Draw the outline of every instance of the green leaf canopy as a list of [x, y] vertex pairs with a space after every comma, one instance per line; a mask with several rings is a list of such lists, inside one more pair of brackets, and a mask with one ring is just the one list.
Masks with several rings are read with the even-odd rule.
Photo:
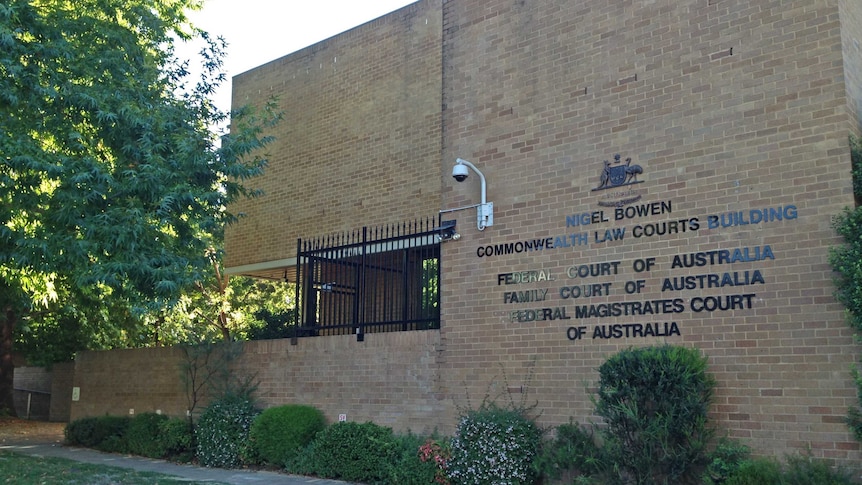
[[[0, 170], [0, 262], [5, 280], [20, 279], [21, 272], [68, 275], [82, 287], [100, 283], [157, 299], [172, 299], [180, 288], [199, 277], [197, 270], [208, 266], [204, 251], [231, 216], [223, 209], [230, 200], [245, 193], [239, 182], [262, 171], [263, 159], [242, 160], [268, 140], [259, 136], [262, 125], [234, 120], [235, 133], [221, 144], [209, 128], [226, 119], [207, 99], [222, 77], [220, 69], [223, 44], [188, 26], [183, 12], [198, 5], [192, 0], [12, 0], [0, 4], [0, 157], [4, 162]], [[209, 42], [202, 55], [205, 75], [193, 86], [184, 85], [189, 71], [173, 55], [174, 41], [198, 36]]]

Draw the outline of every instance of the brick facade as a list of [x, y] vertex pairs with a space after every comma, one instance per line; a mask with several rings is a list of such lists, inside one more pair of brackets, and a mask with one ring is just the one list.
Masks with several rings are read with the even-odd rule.
[[273, 131], [276, 141], [266, 150], [270, 163], [265, 176], [248, 182], [265, 195], [238, 203], [231, 211], [248, 215], [229, 228], [227, 236], [231, 249], [225, 262], [229, 269], [295, 257], [297, 239], [435, 215], [439, 209], [441, 182], [439, 178], [441, 114], [440, 109], [442, 73], [440, 43], [441, 15], [440, 1], [422, 1], [233, 78], [233, 105], [262, 105], [274, 95], [286, 119]]
[[[364, 422], [369, 420], [403, 430], [432, 433], [439, 415], [445, 411], [449, 402], [439, 392], [438, 355], [440, 351], [439, 331], [419, 331], [368, 335], [360, 347], [352, 335], [299, 340], [296, 346], [286, 339], [244, 342], [236, 360], [215, 360], [220, 363], [200, 371], [215, 371], [228, 361], [232, 378], [242, 380], [250, 377], [257, 386], [255, 396], [263, 408], [288, 403], [310, 403], [322, 410], [330, 422], [335, 422], [342, 413], [351, 421]], [[191, 399], [185, 388], [183, 378], [190, 362], [176, 347], [78, 353], [76, 361], [74, 386], [80, 388], [80, 399], [71, 403], [71, 419], [108, 414], [113, 415], [159, 411], [170, 416], [185, 416]], [[203, 410], [208, 398], [206, 385], [194, 411], [196, 415]]]
[[[816, 455], [851, 461], [859, 459], [859, 449], [841, 420], [856, 396], [847, 370], [860, 352], [832, 295], [832, 273], [827, 261], [828, 247], [840, 243], [830, 225], [831, 217], [852, 203], [847, 136], [858, 128], [858, 118], [848, 111], [859, 91], [856, 76], [845, 78], [841, 20], [846, 20], [845, 50], [856, 47], [859, 7], [833, 1], [595, 1], [578, 3], [475, 0], [444, 3], [444, 160], [469, 159], [484, 171], [495, 208], [495, 226], [479, 233], [466, 215], [458, 220], [462, 240], [443, 246], [443, 280], [445, 368], [450, 393], [457, 396], [463, 382], [475, 396], [497, 376], [508, 373], [508, 388], [528, 386], [548, 422], [589, 421], [595, 370], [610, 354], [630, 346], [668, 342], [702, 349], [719, 384], [713, 415], [722, 428], [759, 450], [779, 454], [812, 447]], [[604, 164], [618, 154], [640, 168], [636, 183], [599, 191]], [[656, 311], [607, 318], [596, 314], [578, 319], [577, 310], [658, 301], [668, 302]], [[555, 248], [492, 256], [478, 254], [496, 245], [545, 239], [552, 238]], [[541, 270], [555, 279], [516, 285], [499, 284], [498, 274]], [[467, 191], [448, 177], [449, 163], [443, 163], [444, 207], [459, 206]], [[684, 258], [705, 258], [713, 251], [750, 254], [731, 262], [688, 267]], [[548, 290], [545, 302], [506, 304], [506, 291]], [[660, 336], [604, 338], [614, 323], [621, 334], [653, 321]], [[565, 309], [567, 320], [529, 321], [531, 313], [511, 313], [535, 308]], [[620, 200], [626, 209], [647, 209], [645, 214], [616, 220], [613, 203]], [[613, 263], [607, 274], [579, 276], [582, 266], [602, 268], [597, 263]], [[795, 217], [756, 223], [766, 209]], [[729, 300], [733, 309], [704, 311], [702, 307]], [[596, 218], [587, 225], [566, 224], [584, 213]], [[754, 257], [768, 248], [771, 257]]]
[[[240, 368], [260, 373], [262, 400], [268, 405], [299, 401], [320, 406], [331, 419], [371, 420], [402, 429], [453, 431], [457, 410], [488, 395], [536, 403], [544, 425], [590, 421], [597, 368], [611, 354], [631, 346], [667, 343], [698, 347], [706, 356], [719, 385], [712, 414], [719, 427], [763, 454], [781, 455], [811, 449], [813, 455], [857, 465], [862, 455], [842, 420], [857, 397], [849, 370], [860, 352], [834, 298], [827, 250], [840, 242], [830, 225], [833, 216], [853, 204], [847, 136], [858, 131], [862, 95], [862, 8], [852, 0], [636, 0], [614, 1], [425, 0], [235, 78], [234, 104], [261, 103], [270, 92], [278, 94], [287, 120], [279, 127], [268, 173], [255, 183], [269, 195], [234, 208], [249, 215], [227, 235], [228, 265], [234, 273], [266, 275], [295, 257], [295, 239], [418, 217], [479, 202], [477, 176], [459, 184], [449, 176], [456, 157], [472, 161], [488, 178], [488, 199], [494, 203], [494, 226], [478, 231], [475, 209], [451, 212], [462, 239], [442, 244], [442, 330], [368, 335], [363, 343], [350, 336], [248, 343]], [[169, 349], [125, 353], [84, 353], [76, 365], [76, 385], [81, 385], [82, 402], [72, 406], [73, 417], [109, 411], [93, 401], [118, 402], [110, 411], [123, 411], [147, 392], [128, 390], [148, 359], [160, 363]], [[171, 362], [148, 384], [172, 393]], [[115, 354], [131, 361], [125, 374], [102, 374]], [[184, 409], [182, 402], [165, 394], [175, 412]], [[135, 406], [168, 408], [154, 399]]]

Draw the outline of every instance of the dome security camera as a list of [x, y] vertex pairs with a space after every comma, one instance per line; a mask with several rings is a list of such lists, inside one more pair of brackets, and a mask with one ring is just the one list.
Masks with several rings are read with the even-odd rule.
[[452, 175], [457, 182], [462, 182], [468, 178], [468, 167], [460, 163], [453, 166]]

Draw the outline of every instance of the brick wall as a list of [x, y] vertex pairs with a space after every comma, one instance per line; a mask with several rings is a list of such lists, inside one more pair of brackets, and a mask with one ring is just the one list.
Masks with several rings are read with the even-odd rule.
[[440, 49], [441, 17], [440, 0], [424, 0], [233, 78], [233, 106], [260, 105], [274, 95], [286, 118], [273, 132], [276, 141], [266, 150], [270, 163], [265, 176], [252, 180], [249, 185], [264, 190], [265, 196], [236, 204], [231, 211], [249, 215], [229, 228], [226, 237], [226, 264], [228, 268], [295, 257], [296, 240], [359, 228], [435, 216], [439, 208], [441, 54]]
[[[720, 426], [762, 453], [780, 454], [812, 448], [813, 454], [850, 462], [860, 459], [859, 446], [850, 436], [842, 420], [856, 396], [848, 371], [859, 351], [832, 295], [832, 273], [827, 261], [828, 247], [840, 243], [830, 226], [831, 217], [851, 202], [847, 137], [859, 124], [848, 109], [842, 57], [841, 17], [856, 30], [859, 5], [835, 1], [645, 1], [525, 2], [509, 0], [456, 0], [444, 2], [444, 207], [457, 207], [477, 200], [477, 187], [454, 182], [447, 174], [456, 156], [473, 161], [488, 177], [488, 198], [495, 203], [495, 224], [481, 233], [474, 228], [474, 212], [458, 213], [461, 241], [443, 245], [443, 335], [447, 392], [457, 399], [467, 392], [478, 395], [493, 382], [501, 392], [528, 390], [548, 424], [590, 420], [596, 369], [608, 355], [628, 347], [666, 342], [697, 347], [706, 354], [719, 385], [713, 414]], [[603, 165], [617, 154], [641, 168], [635, 183], [601, 191]], [[674, 258], [706, 258], [710, 251], [749, 251], [751, 256], [732, 263], [674, 267]], [[577, 317], [579, 309], [606, 309], [608, 304], [630, 309], [636, 304], [658, 310], [630, 315]], [[513, 285], [501, 284], [500, 274], [532, 271], [534, 281]], [[546, 300], [510, 304], [509, 291], [534, 291]], [[648, 209], [644, 214], [616, 221], [614, 204]], [[484, 257], [479, 253], [505, 243], [520, 243], [511, 254]], [[550, 238], [556, 248], [518, 252], [526, 242]], [[753, 224], [763, 209], [773, 209], [792, 217]], [[544, 321], [531, 321], [530, 309], [551, 308]], [[732, 309], [703, 311], [703, 302], [726, 304], [730, 298]], [[710, 228], [710, 215], [741, 223]], [[606, 273], [589, 277], [590, 267], [605, 262]], [[773, 254], [765, 259], [752, 256], [767, 249]], [[587, 224], [567, 226], [567, 217]]]
[[51, 400], [49, 414], [49, 420], [56, 422], [68, 422], [70, 417], [72, 393], [75, 366], [72, 362], [54, 364], [51, 368]]
[[[371, 420], [403, 431], [432, 432], [438, 422], [438, 416], [448, 404], [439, 391], [438, 373], [439, 331], [421, 331], [389, 334], [366, 334], [364, 342], [357, 342], [355, 335], [300, 339], [297, 345], [291, 345], [289, 340], [254, 341], [243, 344], [241, 356], [233, 364], [235, 378], [251, 377], [258, 386], [255, 395], [263, 407], [292, 403], [316, 405], [334, 423], [342, 413], [351, 421], [363, 422]], [[115, 415], [158, 411], [171, 416], [184, 416], [188, 401], [180, 377], [183, 355], [176, 347], [79, 353], [76, 362], [74, 385], [80, 388], [80, 400], [71, 403], [71, 419], [108, 414]], [[199, 402], [196, 414], [205, 407], [206, 397]]]

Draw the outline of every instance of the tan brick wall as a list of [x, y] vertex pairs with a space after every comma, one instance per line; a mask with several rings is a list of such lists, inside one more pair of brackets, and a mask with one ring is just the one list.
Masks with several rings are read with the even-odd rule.
[[[860, 450], [841, 420], [856, 396], [848, 370], [860, 351], [832, 296], [832, 273], [827, 263], [828, 247], [840, 243], [830, 226], [831, 217], [851, 202], [847, 137], [858, 123], [847, 111], [838, 1], [647, 1], [523, 2], [507, 0], [453, 0], [444, 3], [444, 206], [453, 207], [476, 201], [478, 189], [453, 182], [448, 173], [456, 156], [470, 160], [486, 174], [496, 224], [480, 233], [474, 226], [475, 212], [457, 213], [462, 240], [443, 245], [443, 334], [447, 393], [481, 395], [489, 384], [508, 376], [500, 390], [528, 387], [547, 424], [591, 420], [590, 394], [598, 377], [595, 370], [609, 354], [628, 347], [667, 342], [697, 347], [707, 355], [719, 385], [713, 414], [720, 426], [763, 453], [779, 455], [812, 447], [813, 454], [858, 463]], [[775, 259], [673, 269], [673, 257], [700, 252], [749, 248], [752, 253], [769, 246]], [[487, 246], [586, 233], [588, 244], [480, 258], [476, 251]], [[709, 229], [707, 216], [791, 206], [799, 212], [794, 219]], [[578, 306], [671, 300], [670, 311], [644, 315], [576, 318]], [[758, 270], [763, 281], [748, 285], [661, 291], [665, 279], [706, 274], [752, 276]], [[616, 153], [642, 167], [636, 184], [598, 192], [604, 162]], [[594, 332], [602, 325], [675, 322], [679, 335], [603, 339]], [[631, 206], [667, 202], [672, 210], [616, 221], [613, 208], [599, 204], [640, 196]], [[748, 294], [741, 308], [725, 311], [694, 311], [701, 298]], [[532, 322], [512, 321], [511, 312], [533, 308], [563, 309], [568, 319]], [[569, 267], [618, 261], [617, 274], [582, 278], [567, 278]], [[517, 285], [498, 285], [498, 274], [542, 270], [556, 279]], [[505, 303], [506, 291], [548, 290], [546, 302]], [[606, 222], [567, 228], [567, 216], [603, 211]], [[601, 285], [602, 296], [563, 298], [572, 286]], [[679, 221], [677, 233], [638, 237], [637, 232]], [[842, 2], [846, 20], [859, 14], [859, 5]], [[643, 280], [643, 290], [628, 295], [624, 284]], [[582, 340], [568, 339], [568, 328], [585, 327]], [[634, 265], [651, 257], [656, 265], [640, 273]], [[626, 231], [623, 238], [606, 237], [608, 230]]]
[[[355, 335], [301, 339], [293, 346], [289, 340], [256, 341], [244, 343], [242, 356], [234, 363], [234, 376], [238, 378], [251, 377], [258, 386], [255, 396], [263, 408], [290, 403], [311, 404], [322, 410], [331, 423], [337, 421], [340, 414], [346, 414], [347, 420], [361, 422], [370, 420], [403, 431], [432, 432], [448, 402], [439, 392], [438, 357], [440, 350], [439, 331], [419, 331], [387, 334], [366, 334], [364, 342], [357, 342]], [[76, 361], [75, 386], [80, 387], [80, 400], [72, 403], [71, 419], [108, 414], [125, 415], [133, 408], [135, 413], [160, 411], [171, 416], [184, 416], [188, 401], [180, 379], [182, 355], [175, 347], [80, 353]], [[203, 411], [205, 398], [195, 411]]]
[[75, 420], [84, 417], [106, 415], [127, 415], [132, 411], [136, 413], [160, 411], [169, 416], [184, 416], [188, 403], [181, 375], [182, 353], [176, 348], [150, 348], [104, 351], [90, 351], [80, 352], [76, 355], [73, 386], [79, 388], [79, 400], [71, 402], [70, 420]]
[[74, 362], [52, 364], [51, 371], [51, 397], [49, 417], [49, 421], [60, 422], [68, 422], [70, 417], [72, 393], [75, 366]]
[[440, 150], [441, 54], [440, 50], [441, 18], [440, 0], [423, 0], [339, 35], [239, 75], [233, 79], [233, 106], [260, 105], [275, 95], [285, 118], [272, 134], [277, 140], [266, 150], [270, 163], [265, 176], [251, 180], [250, 185], [265, 192], [263, 197], [238, 203], [230, 210], [249, 215], [229, 228], [226, 237], [226, 267], [234, 267], [295, 257], [297, 237], [307, 238], [369, 226], [400, 222], [435, 215], [440, 207]]

